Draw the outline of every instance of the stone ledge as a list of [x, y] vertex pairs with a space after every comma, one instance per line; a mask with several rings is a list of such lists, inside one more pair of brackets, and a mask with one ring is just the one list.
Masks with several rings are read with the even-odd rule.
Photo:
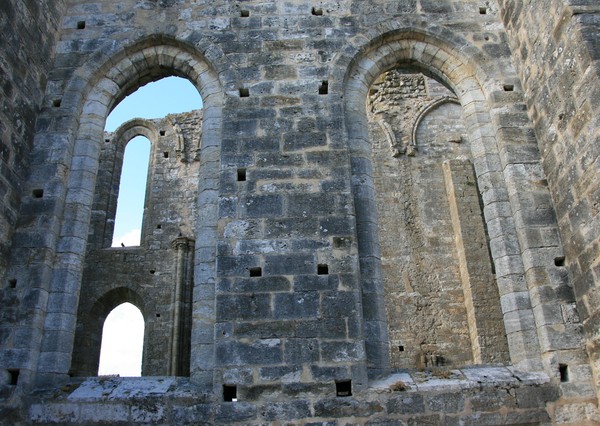
[[[278, 392], [263, 394], [268, 397], [253, 401], [224, 402], [215, 400], [215, 395], [203, 392], [186, 378], [168, 377], [152, 377], [124, 378], [113, 376], [74, 379], [72, 383], [56, 390], [39, 392], [32, 396], [27, 419], [32, 423], [97, 424], [101, 423], [122, 424], [150, 423], [157, 424], [220, 424], [241, 423], [251, 425], [277, 420], [304, 422], [327, 422], [349, 417], [357, 424], [385, 423], [402, 424], [432, 420], [436, 423], [469, 423], [486, 424], [530, 422], [541, 424], [550, 423], [550, 418], [545, 406], [559, 397], [559, 390], [544, 373], [530, 373], [520, 372], [511, 367], [496, 367], [478, 366], [451, 370], [433, 370], [421, 372], [399, 372], [371, 383], [369, 389], [353, 392], [353, 396], [343, 397], [328, 393], [330, 386], [322, 386], [319, 392], [301, 393], [291, 400]], [[247, 395], [253, 386], [249, 386], [240, 395]]]
[[507, 386], [516, 387], [520, 385], [539, 386], [550, 382], [550, 378], [543, 372], [521, 372], [512, 367], [486, 367], [474, 366], [451, 370], [435, 369], [423, 372], [409, 372], [395, 373], [383, 379], [371, 383], [369, 388], [377, 392], [387, 391], [400, 382], [404, 384], [407, 391], [433, 391], [440, 392], [476, 388], [499, 386]]

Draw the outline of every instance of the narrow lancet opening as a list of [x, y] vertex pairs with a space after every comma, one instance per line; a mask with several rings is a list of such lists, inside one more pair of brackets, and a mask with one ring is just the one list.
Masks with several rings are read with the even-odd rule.
[[148, 170], [151, 143], [147, 138], [139, 136], [132, 139], [126, 146], [121, 175], [112, 245], [113, 247], [124, 246], [140, 246]]

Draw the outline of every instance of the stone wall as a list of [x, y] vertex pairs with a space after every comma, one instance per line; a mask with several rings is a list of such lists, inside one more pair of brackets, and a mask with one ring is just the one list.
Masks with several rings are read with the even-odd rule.
[[[431, 423], [591, 423], [598, 420], [596, 392], [570, 280], [561, 259], [572, 255], [562, 249], [554, 207], [558, 188], [548, 186], [522, 86], [496, 4], [471, 1], [385, 0], [334, 0], [308, 4], [303, 1], [71, 0], [62, 21], [55, 58], [47, 73], [49, 106], [40, 113], [32, 155], [35, 172], [29, 176], [10, 254], [2, 308], [5, 316], [0, 354], [4, 408], [15, 411], [15, 398], [24, 403], [20, 420], [40, 422], [189, 422], [204, 419], [222, 423], [261, 423], [273, 421], [377, 424], [427, 421]], [[145, 373], [172, 376], [139, 379], [71, 378], [70, 374], [94, 375], [100, 325], [112, 307], [128, 300], [142, 309], [148, 326]], [[154, 145], [141, 247], [110, 248], [122, 150], [134, 134], [145, 135]], [[132, 121], [114, 135], [104, 135], [105, 118], [118, 102], [144, 84], [171, 75], [187, 78], [203, 97], [203, 113], [152, 121]], [[587, 324], [592, 316], [586, 314], [587, 293], [578, 300]], [[545, 10], [527, 7], [540, 23]], [[581, 174], [581, 182], [593, 182], [595, 173]], [[488, 371], [482, 363], [508, 364]], [[593, 211], [580, 217], [593, 226]], [[399, 379], [397, 368], [412, 370]]]
[[598, 256], [600, 240], [599, 200], [600, 182], [597, 175], [600, 168], [598, 130], [599, 121], [598, 86], [600, 71], [600, 7], [596, 1], [576, 0], [556, 0], [525, 2], [499, 0], [501, 14], [527, 96], [527, 107], [534, 124], [542, 156], [544, 169], [550, 188], [560, 227], [561, 238], [564, 243], [564, 257], [555, 258], [556, 265], [567, 266], [575, 292], [561, 292], [560, 298], [566, 302], [577, 302], [577, 308], [586, 332], [589, 357], [595, 362], [596, 375], [595, 384], [599, 387], [600, 355], [600, 260]]
[[64, 9], [64, 0], [52, 1], [43, 0], [32, 2], [20, 2], [4, 1], [0, 6], [0, 31], [2, 35], [0, 43], [0, 203], [0, 278], [4, 278], [5, 271], [7, 266], [14, 229], [17, 223], [24, 182], [30, 170], [30, 154], [33, 144], [37, 115], [42, 107], [47, 78], [47, 72], [53, 62], [54, 50], [59, 34], [58, 30]]
[[335, 384], [323, 385], [316, 391], [310, 392], [292, 383], [251, 390], [239, 389], [238, 401], [214, 402], [209, 395], [201, 393], [185, 379], [166, 377], [121, 379], [117, 377], [92, 378], [74, 383], [51, 396], [41, 393], [34, 399], [29, 412], [31, 424], [55, 423], [89, 425], [107, 422], [114, 424], [234, 424], [253, 425], [276, 424], [331, 425], [399, 425], [410, 424], [447, 425], [550, 424], [552, 418], [543, 406], [547, 403], [551, 408], [559, 396], [557, 388], [548, 382], [548, 378], [536, 374], [517, 373], [505, 368], [466, 368], [442, 375], [426, 373], [396, 374], [383, 381], [375, 382], [368, 392], [354, 392], [350, 395], [336, 396]]

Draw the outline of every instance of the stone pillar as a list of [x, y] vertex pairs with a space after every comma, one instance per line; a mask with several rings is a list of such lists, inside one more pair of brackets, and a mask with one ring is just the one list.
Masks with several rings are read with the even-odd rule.
[[443, 168], [452, 222], [466, 309], [473, 356], [473, 360], [476, 364], [502, 362], [509, 359], [498, 289], [496, 283], [478, 196], [476, 181], [471, 162], [467, 160], [446, 160], [443, 164]]
[[168, 375], [182, 376], [189, 376], [190, 342], [191, 320], [191, 295], [193, 271], [193, 265], [194, 241], [186, 237], [179, 237], [172, 241], [172, 247], [175, 251], [175, 284], [173, 289], [172, 302], [172, 328], [170, 348], [170, 363], [168, 371]]

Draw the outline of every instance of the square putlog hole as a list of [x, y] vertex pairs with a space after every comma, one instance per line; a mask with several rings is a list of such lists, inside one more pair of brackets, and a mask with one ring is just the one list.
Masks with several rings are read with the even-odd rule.
[[250, 277], [261, 277], [262, 275], [262, 268], [260, 267], [252, 267], [254, 268], [250, 268], [249, 271]]
[[250, 96], [249, 89], [247, 88], [240, 88], [239, 91], [239, 96], [242, 98], [248, 97]]
[[223, 400], [226, 402], [236, 402], [237, 400], [237, 386], [233, 385], [223, 385]]
[[8, 369], [7, 371], [9, 374], [9, 379], [8, 377], [9, 383], [7, 383], [11, 386], [16, 386], [18, 383], [20, 371], [17, 369]]
[[318, 92], [320, 95], [324, 95], [328, 94], [328, 81], [322, 81], [321, 86], [320, 84]]
[[241, 168], [237, 169], [237, 181], [241, 182], [246, 181], [247, 177], [247, 173], [246, 168]]
[[352, 396], [351, 387], [351, 380], [345, 380], [347, 381], [342, 381], [336, 382], [336, 396], [341, 397], [347, 397]]
[[568, 382], [569, 380], [569, 376], [568, 365], [564, 364], [559, 364], [559, 368], [560, 380], [562, 382]]
[[320, 275], [328, 275], [329, 273], [328, 265], [326, 264], [318, 264], [317, 267], [317, 274]]

